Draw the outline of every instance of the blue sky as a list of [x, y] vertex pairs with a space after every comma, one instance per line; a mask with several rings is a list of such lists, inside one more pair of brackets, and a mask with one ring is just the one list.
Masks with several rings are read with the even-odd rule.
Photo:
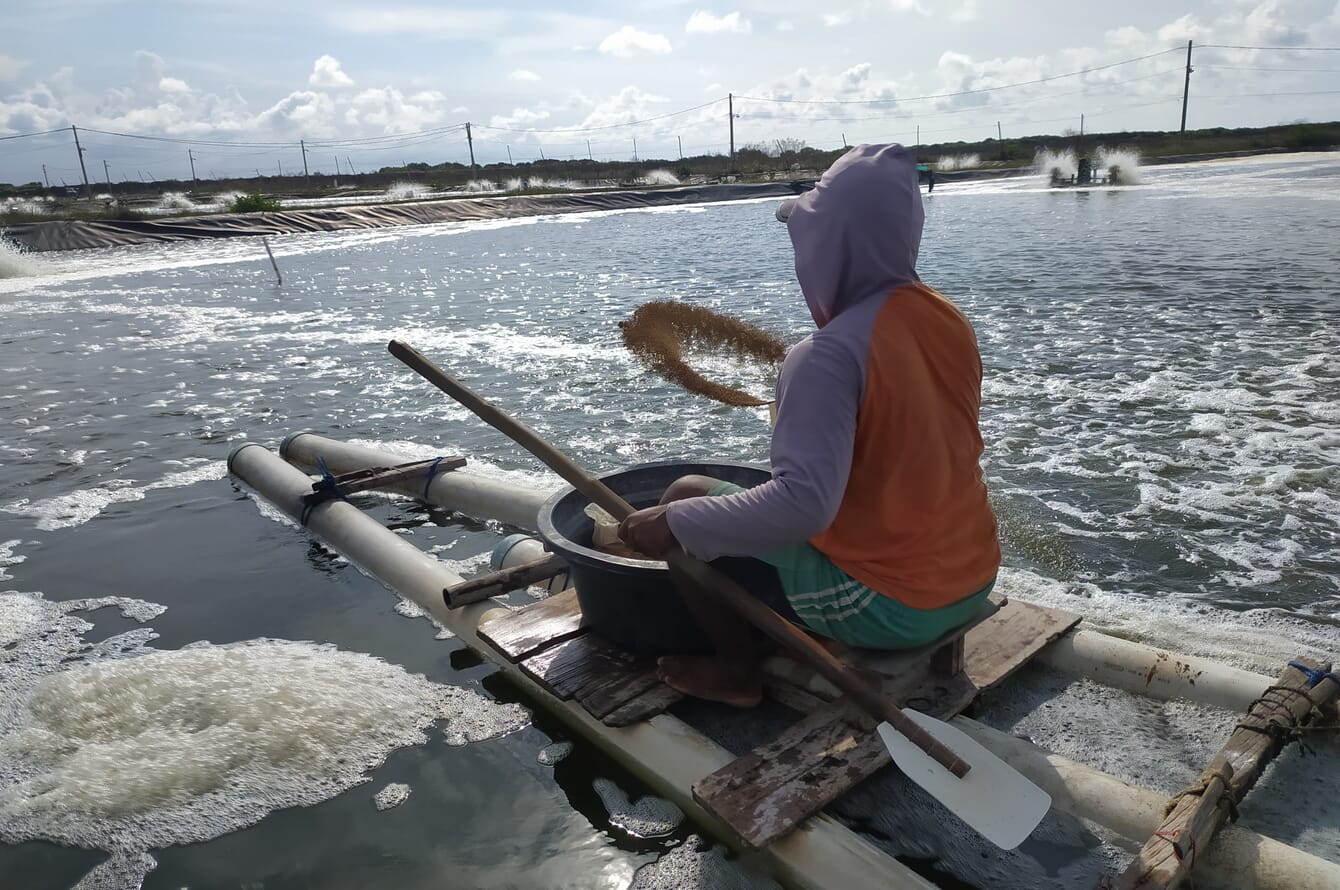
[[[1245, 126], [1340, 118], [1340, 53], [1302, 49], [1340, 46], [1340, 0], [1145, 0], [1103, 5], [1046, 0], [1026, 4], [976, 0], [894, 0], [705, 4], [662, 0], [642, 4], [501, 2], [475, 5], [350, 2], [10, 0], [0, 51], [0, 136], [80, 126], [91, 179], [189, 178], [189, 148], [200, 176], [301, 169], [298, 139], [311, 143], [311, 169], [330, 173], [338, 159], [360, 171], [412, 161], [469, 160], [462, 124], [471, 121], [479, 162], [587, 155], [618, 158], [648, 158], [728, 150], [726, 93], [736, 94], [736, 146], [788, 138], [826, 147], [869, 140], [928, 142], [984, 139], [1000, 128], [1006, 137], [1074, 130], [1082, 113], [1089, 131], [1177, 128], [1185, 43], [1284, 47], [1288, 50], [1197, 49], [1188, 126]], [[0, 141], [0, 181], [38, 181], [43, 162], [53, 180], [78, 181], [78, 161], [67, 133]], [[1156, 57], [1069, 77], [1055, 77], [1161, 52]], [[436, 130], [415, 140], [350, 141]], [[134, 140], [91, 131], [195, 141]], [[990, 88], [1053, 77], [1032, 86]]]

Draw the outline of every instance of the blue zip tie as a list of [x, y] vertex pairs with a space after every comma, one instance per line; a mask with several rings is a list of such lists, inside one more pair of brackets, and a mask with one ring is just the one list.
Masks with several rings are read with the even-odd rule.
[[439, 464], [444, 459], [443, 456], [438, 456], [433, 461], [428, 470], [423, 493], [423, 500], [427, 500], [430, 485], [434, 478]]
[[1309, 687], [1314, 688], [1322, 681], [1329, 678], [1340, 684], [1340, 676], [1325, 668], [1316, 670], [1309, 668], [1297, 661], [1290, 660], [1287, 666], [1297, 669], [1307, 677], [1309, 681]]

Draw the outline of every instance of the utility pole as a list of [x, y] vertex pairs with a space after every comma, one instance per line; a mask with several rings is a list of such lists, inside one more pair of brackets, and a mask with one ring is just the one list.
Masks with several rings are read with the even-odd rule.
[[636, 138], [632, 136], [633, 152], [633, 159], [635, 163], [638, 161], [637, 149], [636, 144]]
[[110, 192], [112, 189], [112, 183], [110, 177], [108, 161], [104, 159], [103, 163], [106, 181]]
[[682, 160], [684, 159], [682, 144], [682, 136], [677, 136], [678, 143], [679, 147], [679, 159]]
[[844, 149], [847, 149], [849, 147], [847, 141], [845, 137], [845, 131], [841, 135]]
[[1084, 133], [1084, 128], [1085, 116], [1082, 112], [1081, 117], [1079, 135], [1082, 140]]
[[190, 162], [191, 173], [193, 182], [199, 183], [198, 182], [194, 165], [193, 151], [188, 148], [188, 158]]
[[997, 124], [998, 134], [998, 141], [1003, 141], [1003, 138], [1001, 128], [1001, 124], [998, 120]]
[[1191, 63], [1192, 51], [1192, 40], [1189, 39], [1187, 46], [1187, 58], [1185, 70], [1184, 89], [1181, 118], [1180, 135], [1185, 133], [1188, 100], [1189, 94], [1189, 82], [1190, 76], [1193, 70]]
[[593, 161], [593, 154], [591, 148], [590, 140], [588, 138], [586, 141], [588, 148], [588, 159]]
[[71, 129], [74, 140], [76, 146], [84, 182], [86, 197], [91, 198], [91, 188], [89, 184], [84, 158], [84, 149], [80, 146], [77, 130], [75, 126], [71, 124]]
[[[919, 131], [920, 129], [918, 124], [916, 130], [916, 141], [915, 145], [918, 146], [920, 145], [920, 140]], [[845, 143], [845, 135], [844, 137], [844, 145]]]
[[42, 168], [44, 181], [48, 190], [51, 188], [46, 166], [45, 164], [42, 164]]
[[346, 159], [351, 175], [357, 175], [352, 164], [350, 156], [346, 155]]
[[506, 145], [507, 154], [509, 159], [509, 166], [514, 166], [513, 158], [510, 149], [510, 145]]
[[470, 161], [472, 170], [476, 169], [476, 164], [473, 149], [473, 145], [471, 129], [471, 125], [468, 121], [465, 126], [467, 137], [467, 142], [469, 147]]
[[278, 173], [279, 177], [283, 177], [282, 165], [282, 161], [277, 161]]
[[302, 156], [304, 173], [304, 178], [305, 184], [310, 184], [307, 157], [304, 140], [300, 140], [300, 147]]
[[541, 160], [545, 160], [545, 155], [544, 157], [542, 146], [537, 143], [537, 146]]
[[730, 159], [733, 164], [735, 153], [734, 128], [734, 122], [735, 116], [733, 110], [733, 94], [728, 94], [728, 110], [729, 122], [730, 144]]

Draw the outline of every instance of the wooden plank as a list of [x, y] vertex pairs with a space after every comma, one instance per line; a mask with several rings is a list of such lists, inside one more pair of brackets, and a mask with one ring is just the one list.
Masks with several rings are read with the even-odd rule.
[[497, 649], [511, 661], [520, 661], [533, 653], [554, 643], [574, 636], [581, 632], [581, 614], [574, 588], [542, 600], [519, 611], [479, 624], [478, 635]]
[[970, 630], [966, 636], [964, 665], [967, 675], [980, 692], [993, 688], [1022, 667], [1048, 644], [1074, 627], [1081, 619], [1079, 615], [1015, 600], [1011, 600], [989, 619]]
[[[1307, 725], [1323, 706], [1340, 695], [1340, 683], [1327, 667], [1300, 657], [1288, 666], [1275, 684], [1253, 704], [1197, 783], [1172, 798], [1173, 805], [1156, 831], [1121, 876], [1103, 878], [1098, 886], [1107, 890], [1174, 890], [1190, 880], [1198, 851], [1206, 851], [1216, 831], [1235, 814], [1237, 804], [1247, 795], [1266, 767], [1288, 743], [1297, 727]], [[1314, 678], [1293, 665], [1301, 665], [1318, 674], [1319, 682], [1312, 686]]]
[[[876, 722], [843, 698], [806, 711], [808, 715], [771, 742], [738, 759], [693, 785], [694, 798], [734, 829], [747, 844], [760, 848], [789, 833], [809, 816], [891, 761], [874, 727]], [[915, 699], [930, 713], [943, 719], [961, 711], [975, 696], [976, 690], [962, 673], [950, 679], [932, 674], [927, 661], [898, 677], [882, 679], [883, 693], [902, 704]], [[813, 698], [800, 690], [803, 705]]]
[[588, 633], [569, 639], [543, 650], [520, 662], [521, 669], [554, 694], [564, 700], [574, 699], [596, 718], [603, 718], [661, 684], [655, 675], [655, 658], [651, 656], [637, 656], [617, 648], [597, 636]]
[[626, 702], [604, 716], [601, 721], [609, 726], [616, 727], [627, 726], [663, 712], [668, 708], [683, 698], [682, 694], [663, 684], [657, 684], [638, 696]]

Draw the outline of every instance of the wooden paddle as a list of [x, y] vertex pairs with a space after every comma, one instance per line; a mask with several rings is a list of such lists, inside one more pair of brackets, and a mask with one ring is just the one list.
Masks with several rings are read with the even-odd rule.
[[[976, 830], [1001, 847], [1011, 849], [1031, 833], [1051, 805], [1047, 794], [957, 729], [918, 712], [901, 710], [803, 631], [788, 622], [719, 571], [675, 546], [665, 557], [670, 567], [721, 599], [762, 632], [806, 661], [865, 711], [882, 722], [879, 731], [894, 760], [905, 773]], [[533, 431], [461, 384], [408, 344], [393, 339], [387, 346], [391, 354], [496, 429], [524, 447], [585, 496], [620, 520], [635, 511], [632, 506]], [[955, 751], [942, 742], [944, 738], [953, 739]]]

